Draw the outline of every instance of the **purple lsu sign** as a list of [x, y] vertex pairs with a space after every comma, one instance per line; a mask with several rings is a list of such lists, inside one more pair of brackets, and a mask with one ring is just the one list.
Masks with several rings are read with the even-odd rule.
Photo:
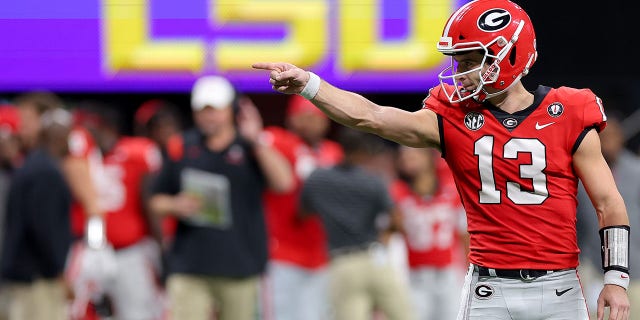
[[333, 84], [346, 89], [363, 92], [397, 92], [424, 91], [437, 83], [437, 75], [447, 61], [435, 48], [447, 18], [461, 3], [457, 0], [201, 0], [182, 1], [160, 0], [22, 0], [3, 2], [0, 7], [0, 91], [7, 92], [40, 89], [70, 92], [184, 92], [189, 90], [195, 78], [207, 74], [220, 74], [226, 76], [244, 92], [269, 92], [268, 72], [250, 69], [253, 62], [286, 61], [315, 72]]

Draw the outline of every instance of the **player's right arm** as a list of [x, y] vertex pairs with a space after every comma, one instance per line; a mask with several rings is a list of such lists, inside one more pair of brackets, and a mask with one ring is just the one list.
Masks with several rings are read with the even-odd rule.
[[79, 128], [74, 128], [69, 136], [69, 155], [66, 156], [63, 163], [63, 171], [74, 198], [83, 208], [87, 218], [94, 217], [102, 217], [104, 214], [99, 206], [98, 191], [95, 186], [91, 171], [91, 164], [89, 160], [91, 152], [96, 148], [94, 140], [90, 135], [87, 130]]
[[[440, 142], [437, 117], [433, 111], [425, 109], [414, 112], [409, 112], [398, 108], [388, 107], [378, 105], [358, 94], [337, 88], [325, 81], [321, 80], [319, 91], [310, 101], [335, 121], [343, 125], [375, 134], [398, 143], [414, 147], [438, 147]], [[310, 76], [308, 72], [288, 63], [255, 63], [252, 68], [270, 70], [270, 82], [274, 90], [286, 94], [300, 94], [309, 81]]]
[[92, 181], [88, 162], [86, 158], [67, 156], [63, 163], [63, 167], [65, 175], [74, 198], [81, 204], [88, 216], [102, 217], [102, 213], [99, 208], [97, 192]]

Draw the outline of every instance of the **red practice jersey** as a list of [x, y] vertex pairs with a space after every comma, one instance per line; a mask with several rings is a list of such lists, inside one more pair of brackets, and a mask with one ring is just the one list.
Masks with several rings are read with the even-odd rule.
[[296, 135], [284, 129], [276, 127], [270, 127], [266, 129], [268, 142], [285, 156], [292, 166], [296, 177], [296, 186], [293, 191], [286, 193], [275, 193], [267, 191], [265, 195], [265, 204], [269, 234], [270, 258], [275, 260], [289, 262], [308, 268], [315, 268], [325, 265], [328, 260], [327, 243], [326, 236], [319, 217], [314, 215], [302, 219], [298, 217], [298, 205], [302, 182], [315, 168], [331, 166], [341, 161], [343, 154], [340, 146], [335, 142], [328, 140], [323, 141], [318, 148], [313, 149], [307, 145]]
[[[147, 220], [144, 215], [141, 192], [142, 182], [144, 176], [158, 170], [161, 165], [161, 154], [156, 145], [150, 139], [135, 137], [125, 137], [120, 139], [109, 153], [104, 155], [103, 173], [97, 177], [98, 191], [101, 207], [105, 213], [105, 223], [107, 240], [117, 249], [134, 244], [148, 235], [149, 231]], [[80, 218], [82, 227], [85, 221], [84, 216]]]
[[443, 156], [451, 168], [459, 193], [467, 214], [468, 230], [470, 234], [470, 262], [484, 267], [511, 269], [525, 268], [536, 269], [554, 269], [573, 268], [578, 265], [578, 248], [576, 238], [576, 198], [578, 179], [572, 165], [572, 157], [588, 130], [604, 128], [606, 119], [600, 99], [587, 89], [557, 88], [539, 87], [535, 93], [534, 103], [527, 109], [510, 114], [490, 105], [467, 101], [451, 104], [439, 86], [432, 89], [423, 107], [437, 112]]
[[[461, 233], [466, 231], [464, 211], [454, 185], [442, 180], [435, 194], [429, 197], [423, 197], [412, 192], [411, 188], [404, 181], [397, 181], [393, 183], [392, 190], [393, 197], [401, 216], [402, 225], [407, 248], [408, 266], [413, 269], [423, 267], [445, 268], [454, 264], [458, 265], [464, 258], [464, 250], [461, 241]], [[445, 164], [442, 174], [447, 173], [451, 175]]]

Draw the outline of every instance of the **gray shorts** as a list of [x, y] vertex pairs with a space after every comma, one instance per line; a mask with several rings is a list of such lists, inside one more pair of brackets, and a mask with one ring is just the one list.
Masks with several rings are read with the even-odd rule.
[[160, 257], [160, 249], [156, 242], [150, 239], [145, 239], [129, 247], [116, 251], [116, 258], [118, 270], [116, 279], [108, 289], [116, 311], [116, 315], [118, 319], [160, 319], [164, 311], [162, 292], [158, 280]]

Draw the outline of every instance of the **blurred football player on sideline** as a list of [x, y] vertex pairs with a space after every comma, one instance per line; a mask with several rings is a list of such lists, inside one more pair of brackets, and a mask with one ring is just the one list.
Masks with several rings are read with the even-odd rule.
[[[136, 135], [148, 138], [155, 142], [161, 152], [164, 163], [168, 157], [167, 150], [170, 139], [183, 131], [183, 120], [178, 111], [178, 107], [172, 103], [168, 101], [160, 99], [151, 99], [141, 104], [134, 114], [134, 131]], [[154, 237], [160, 240], [164, 253], [170, 244], [174, 236], [177, 223], [173, 216], [165, 216], [157, 222], [161, 225], [154, 232]], [[166, 274], [164, 268], [162, 277], [164, 282]], [[166, 262], [165, 258], [162, 262]]]
[[436, 48], [449, 57], [452, 63], [439, 74], [441, 85], [431, 89], [420, 110], [413, 112], [378, 105], [357, 94], [339, 89], [322, 80], [316, 75], [287, 63], [255, 63], [254, 68], [270, 70], [270, 82], [274, 90], [282, 93], [299, 94], [310, 100], [333, 119], [345, 125], [367, 131], [411, 147], [434, 147], [440, 149], [452, 171], [466, 211], [470, 238], [470, 264], [458, 319], [588, 319], [588, 312], [576, 270], [579, 250], [576, 241], [576, 199], [578, 179], [583, 182], [598, 214], [603, 252], [604, 286], [598, 301], [598, 317], [603, 318], [605, 307], [610, 307], [610, 320], [629, 319], [628, 283], [629, 223], [624, 202], [601, 152], [598, 132], [606, 126], [606, 119], [601, 100], [589, 89], [539, 87], [534, 91], [528, 92], [519, 79], [527, 74], [537, 58], [535, 33], [530, 18], [521, 7], [507, 0], [479, 0], [466, 3], [451, 15]]
[[437, 150], [402, 146], [399, 148], [398, 163], [399, 178], [393, 185], [393, 194], [397, 207], [396, 224], [400, 226], [406, 243], [409, 272], [409, 281], [417, 320], [455, 319], [460, 301], [460, 287], [463, 282], [468, 242], [468, 234], [466, 230], [466, 218], [456, 189], [450, 178], [451, 173], [444, 161], [437, 158]]
[[177, 106], [168, 101], [157, 99], [151, 99], [141, 104], [134, 114], [134, 131], [137, 136], [144, 136], [154, 141], [161, 151], [164, 157], [166, 154], [166, 148], [171, 137], [182, 131], [182, 120], [179, 114]]
[[[154, 142], [146, 138], [120, 136], [120, 116], [116, 108], [97, 102], [86, 102], [80, 104], [79, 112], [83, 114], [82, 124], [95, 136], [97, 144], [103, 155], [103, 173], [97, 187], [101, 209], [105, 212], [103, 220], [94, 220], [79, 216], [77, 226], [86, 226], [87, 230], [80, 230], [78, 235], [88, 234], [87, 244], [90, 248], [77, 249], [70, 261], [68, 276], [76, 291], [76, 295], [72, 310], [74, 316], [82, 318], [87, 303], [91, 302], [98, 307], [109, 307], [110, 303], [112, 310], [98, 310], [98, 313], [111, 313], [115, 319], [158, 319], [162, 316], [163, 308], [158, 282], [160, 257], [160, 250], [157, 242], [152, 239], [152, 228], [157, 225], [147, 213], [146, 204], [148, 181], [151, 174], [159, 169], [162, 162], [160, 152]], [[101, 237], [100, 232], [104, 232], [104, 239], [96, 238], [96, 234]], [[97, 285], [99, 292], [92, 291]], [[93, 244], [95, 240], [103, 243]], [[95, 299], [109, 299], [103, 301]]]
[[296, 181], [296, 188], [290, 193], [278, 193], [267, 191], [265, 201], [270, 250], [270, 261], [265, 295], [269, 301], [265, 302], [265, 316], [268, 320], [272, 309], [273, 320], [293, 320], [298, 319], [319, 320], [326, 319], [328, 310], [327, 276], [326, 267], [328, 260], [328, 250], [326, 244], [326, 236], [318, 216], [301, 219], [298, 215], [298, 200], [303, 180], [316, 168], [334, 165], [342, 159], [342, 150], [338, 143], [325, 138], [330, 126], [329, 119], [309, 101], [299, 96], [290, 96], [285, 119], [287, 129], [273, 126], [265, 128], [266, 140], [285, 156], [294, 170]]
[[[104, 174], [103, 165], [103, 156], [94, 136], [96, 132], [90, 132], [87, 123], [98, 122], [98, 116], [77, 108], [73, 109], [74, 125], [69, 136], [69, 154], [65, 159], [63, 165], [65, 176], [69, 184], [73, 198], [71, 209], [71, 226], [75, 239], [71, 252], [71, 260], [77, 265], [79, 258], [78, 253], [85, 251], [89, 254], [81, 254], [82, 259], [87, 261], [85, 269], [94, 279], [101, 278], [97, 274], [113, 272], [108, 268], [99, 268], [99, 266], [111, 266], [114, 264], [105, 261], [89, 263], [101, 257], [103, 259], [112, 260], [112, 247], [107, 247], [103, 228], [104, 224], [103, 220], [104, 212], [100, 206], [98, 190], [99, 182], [103, 180], [99, 177]], [[95, 314], [97, 308], [101, 311], [106, 310], [102, 304], [106, 302], [103, 298], [102, 291], [97, 284], [92, 284], [93, 297], [91, 302], [81, 302], [80, 297], [87, 297], [89, 293], [83, 293], [75, 276], [72, 283], [70, 276], [71, 269], [67, 268], [65, 277], [70, 287], [76, 287], [76, 294], [73, 300], [71, 317], [75, 319]], [[89, 243], [88, 230], [91, 230], [92, 236]], [[90, 221], [94, 228], [85, 228]], [[81, 272], [76, 267], [73, 272]], [[98, 266], [89, 267], [92, 263]]]

